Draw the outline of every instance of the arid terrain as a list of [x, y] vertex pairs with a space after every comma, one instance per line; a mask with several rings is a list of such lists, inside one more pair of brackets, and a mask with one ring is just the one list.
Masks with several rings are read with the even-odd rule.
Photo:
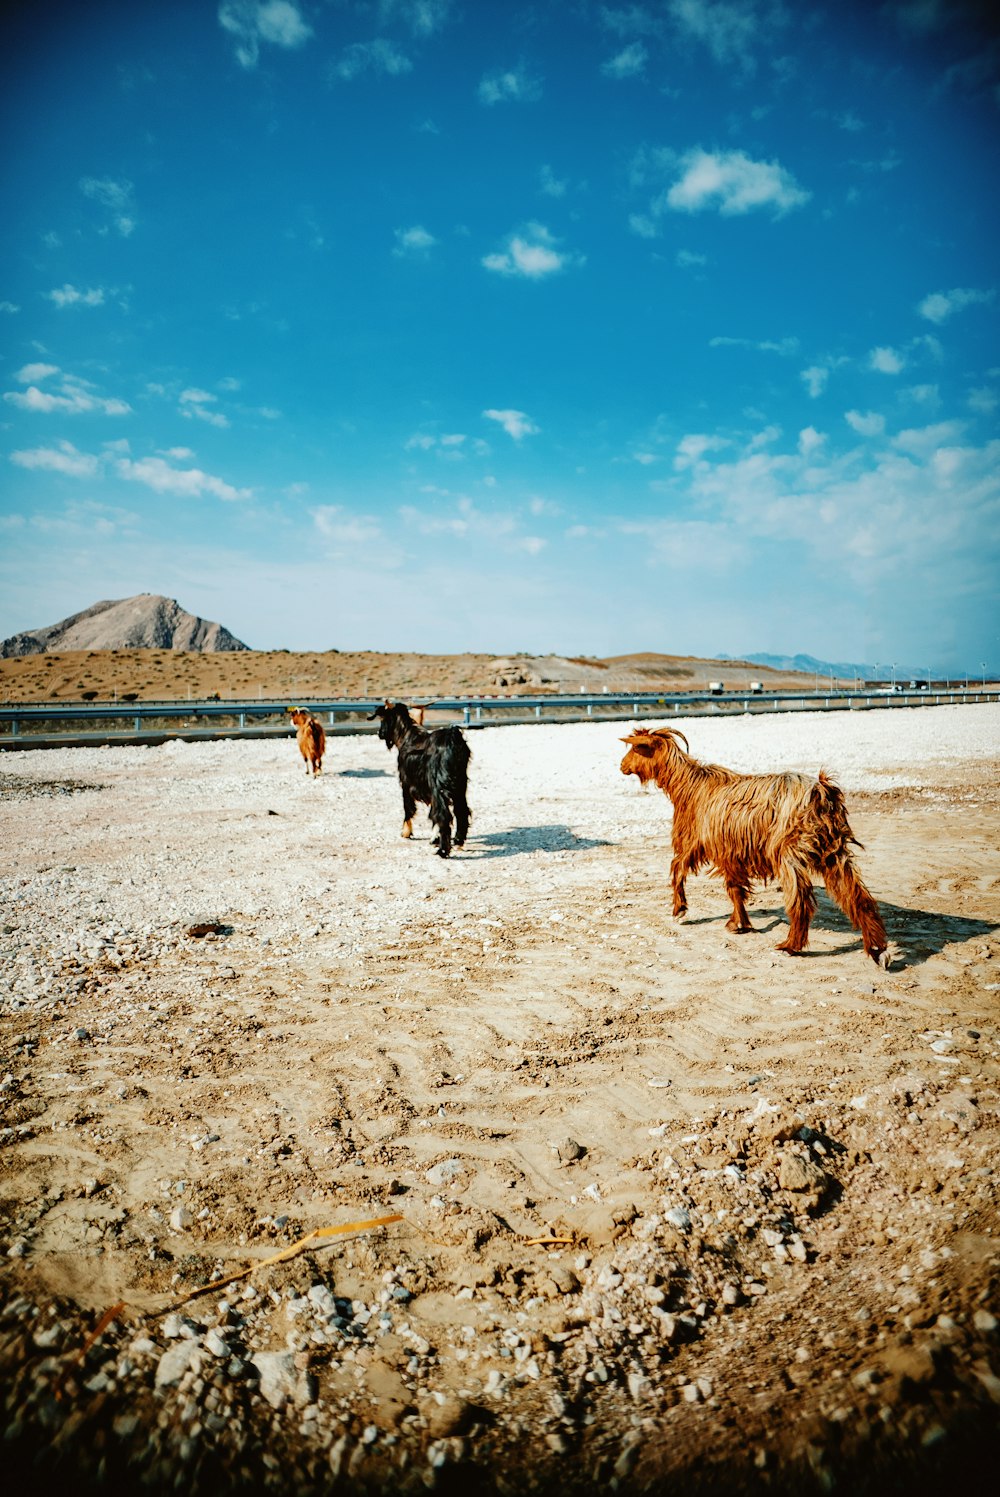
[[[666, 897], [671, 809], [662, 795], [618, 774], [623, 726], [605, 723], [471, 731], [472, 836], [449, 862], [434, 857], [426, 819], [405, 842], [394, 759], [373, 736], [332, 738], [321, 778], [306, 777], [292, 739], [4, 753], [0, 761], [0, 832], [8, 855], [0, 880], [0, 1354], [7, 1472], [39, 1490], [67, 1481], [75, 1491], [476, 1492], [932, 1493], [985, 1480], [1000, 1434], [1000, 1164], [1000, 706], [686, 720], [693, 753], [744, 770], [827, 767], [846, 791], [862, 874], [879, 902], [891, 940], [892, 970], [870, 963], [842, 914], [821, 895], [806, 956], [776, 953], [785, 923], [779, 890], [758, 890], [749, 904], [754, 934], [728, 934], [725, 890], [708, 875], [689, 880], [689, 920], [672, 924]], [[371, 691], [419, 695], [409, 684], [385, 671]], [[245, 663], [241, 655], [200, 658], [205, 670]]]
[[772, 689], [808, 691], [814, 686], [813, 677], [794, 672], [778, 672], [736, 661], [723, 662], [645, 652], [602, 660], [553, 656], [433, 655], [416, 653], [247, 651], [207, 652], [146, 649], [119, 649], [45, 653], [0, 660], [0, 702], [136, 699], [142, 701], [198, 700], [217, 695], [225, 701], [282, 701], [342, 696], [401, 697], [421, 701], [454, 694], [521, 694], [542, 691], [600, 692], [604, 689], [705, 690], [712, 679], [740, 689], [756, 678]]

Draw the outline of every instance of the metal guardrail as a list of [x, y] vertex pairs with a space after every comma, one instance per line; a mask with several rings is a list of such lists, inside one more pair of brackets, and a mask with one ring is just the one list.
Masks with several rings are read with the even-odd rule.
[[[592, 719], [693, 716], [776, 711], [845, 710], [1000, 702], [1000, 688], [959, 688], [947, 690], [857, 690], [765, 693], [746, 691], [694, 693], [628, 692], [497, 697], [454, 696], [434, 699], [428, 710], [451, 715], [468, 727], [495, 726], [507, 721], [576, 721]], [[0, 750], [85, 743], [158, 743], [171, 739], [191, 740], [232, 737], [268, 737], [292, 733], [285, 702], [207, 701], [0, 704]], [[335, 732], [375, 732], [365, 720], [383, 698], [305, 699], [297, 704], [327, 718], [328, 727]], [[45, 732], [46, 725], [60, 723], [80, 724], [73, 730]], [[177, 726], [154, 728], [157, 721]]]

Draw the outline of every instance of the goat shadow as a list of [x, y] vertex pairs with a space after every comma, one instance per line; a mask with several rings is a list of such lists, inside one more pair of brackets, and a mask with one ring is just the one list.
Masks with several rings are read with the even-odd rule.
[[363, 779], [368, 779], [380, 777], [390, 777], [390, 771], [367, 768], [357, 768], [353, 769], [342, 770], [338, 772], [338, 777], [347, 777]]
[[568, 851], [577, 852], [611, 845], [607, 841], [578, 836], [565, 825], [546, 825], [540, 826], [512, 828], [505, 831], [474, 836], [466, 846], [464, 855], [481, 859], [516, 856], [536, 851], [555, 852]]
[[[985, 920], [944, 914], [895, 905], [879, 899], [878, 904], [891, 945], [899, 956], [894, 965], [910, 967], [919, 966], [948, 947], [988, 936], [1000, 930], [1000, 924]], [[860, 937], [839, 908], [821, 889], [816, 889], [817, 907], [810, 928], [832, 931], [849, 937], [849, 945], [843, 950], [862, 949]], [[749, 909], [756, 932], [767, 933], [788, 925], [785, 912], [782, 906]], [[808, 948], [801, 955], [806, 958], [820, 956], [825, 954]], [[698, 924], [689, 917], [687, 923]]]

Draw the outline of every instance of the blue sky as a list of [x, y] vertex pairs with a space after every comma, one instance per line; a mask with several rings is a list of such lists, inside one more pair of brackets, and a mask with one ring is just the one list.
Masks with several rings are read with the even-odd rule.
[[744, 0], [518, 4], [478, 0], [245, 0], [51, 4], [21, 6], [0, 79], [6, 130], [0, 272], [0, 636], [50, 623], [101, 598], [164, 592], [260, 648], [725, 653], [805, 651], [829, 659], [1000, 669], [1000, 263], [1000, 45], [979, 4], [932, 0], [869, 4]]

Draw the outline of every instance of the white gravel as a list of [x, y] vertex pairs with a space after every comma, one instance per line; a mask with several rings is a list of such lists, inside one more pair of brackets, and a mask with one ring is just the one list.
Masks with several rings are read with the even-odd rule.
[[[15, 752], [0, 755], [0, 824], [8, 862], [0, 882], [0, 1011], [53, 1003], [71, 994], [81, 965], [101, 959], [121, 963], [152, 959], [181, 944], [186, 926], [202, 919], [234, 924], [241, 949], [301, 950], [314, 937], [356, 950], [416, 919], [449, 922], [472, 911], [488, 917], [499, 886], [552, 912], [561, 886], [615, 880], [628, 849], [668, 835], [668, 804], [618, 773], [626, 722], [496, 728], [472, 732], [470, 788], [473, 822], [468, 852], [445, 863], [433, 855], [422, 816], [412, 845], [400, 841], [401, 805], [394, 758], [374, 736], [331, 737], [322, 778], [306, 778], [293, 739]], [[690, 719], [680, 724], [695, 756], [746, 771], [826, 768], [847, 792], [926, 784], [950, 767], [1000, 758], [1000, 704]]]

